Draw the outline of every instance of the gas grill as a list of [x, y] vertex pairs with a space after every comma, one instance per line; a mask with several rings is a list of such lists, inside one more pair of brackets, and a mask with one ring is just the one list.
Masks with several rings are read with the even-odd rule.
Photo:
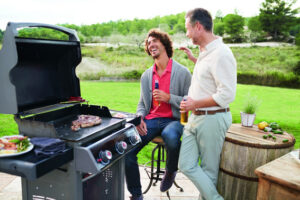
[[[112, 117], [111, 112], [106, 106], [90, 105], [86, 102], [81, 102], [79, 80], [76, 76], [75, 69], [81, 61], [81, 54], [80, 43], [75, 31], [67, 28], [52, 25], [35, 23], [8, 23], [4, 37], [2, 50], [0, 52], [0, 113], [13, 114], [21, 135], [31, 137], [43, 137], [58, 138], [66, 142], [66, 149], [61, 153], [48, 157], [37, 157], [33, 151], [16, 157], [0, 158], [0, 171], [11, 174], [21, 176], [23, 199], [46, 200], [62, 199], [69, 200], [92, 200], [96, 199], [119, 200], [124, 199], [124, 156], [139, 144], [142, 140], [134, 127], [140, 123], [140, 117], [126, 112], [127, 118], [120, 118]], [[68, 41], [26, 38], [18, 37], [18, 29], [25, 27], [43, 27], [60, 31], [70, 36]], [[77, 131], [72, 131], [70, 127], [73, 120], [76, 120], [79, 114], [100, 116], [102, 120], [102, 124], [91, 127], [83, 128]]]

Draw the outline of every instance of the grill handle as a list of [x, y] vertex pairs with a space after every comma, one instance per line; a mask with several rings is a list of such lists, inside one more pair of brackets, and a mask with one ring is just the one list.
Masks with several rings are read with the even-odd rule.
[[68, 35], [69, 37], [69, 41], [78, 41], [79, 43], [79, 38], [75, 30], [59, 26], [47, 24], [41, 23], [21, 23], [9, 22], [7, 26], [7, 29], [11, 29], [11, 31], [14, 35], [15, 37], [18, 36], [18, 32], [17, 30], [18, 28], [27, 27], [40, 27], [53, 29], [64, 33]]

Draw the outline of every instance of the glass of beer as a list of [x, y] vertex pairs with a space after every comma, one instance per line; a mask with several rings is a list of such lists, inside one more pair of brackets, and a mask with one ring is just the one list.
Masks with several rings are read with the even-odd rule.
[[[188, 111], [186, 111], [180, 110], [181, 115], [180, 122], [182, 125], [186, 125], [186, 124], [188, 120]], [[187, 100], [187, 96], [184, 96], [183, 100], [186, 101]]]

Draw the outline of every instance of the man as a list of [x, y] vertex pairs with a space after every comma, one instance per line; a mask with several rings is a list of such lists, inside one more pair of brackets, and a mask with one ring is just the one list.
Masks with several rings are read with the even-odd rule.
[[[186, 20], [185, 25], [187, 30], [186, 34], [192, 41], [194, 45], [199, 45], [200, 53], [195, 65], [191, 85], [189, 91], [188, 99], [181, 102], [180, 108], [185, 111], [193, 111], [184, 129], [179, 159], [179, 169], [195, 184], [203, 198], [208, 200], [223, 199], [218, 193], [216, 189], [220, 158], [220, 156], [226, 133], [232, 122], [232, 118], [229, 109], [229, 104], [234, 100], [236, 91], [236, 61], [230, 49], [222, 42], [222, 38], [215, 36], [212, 31], [212, 18], [208, 11], [201, 8], [197, 8], [186, 13]], [[187, 53], [189, 58], [193, 60], [191, 53], [187, 48], [181, 48]], [[201, 161], [201, 166], [199, 166], [199, 158]]]
[[141, 188], [140, 177], [137, 161], [137, 153], [155, 137], [161, 135], [165, 143], [167, 153], [166, 172], [161, 183], [160, 190], [163, 192], [168, 190], [172, 185], [174, 181], [178, 167], [178, 161], [180, 145], [180, 140], [182, 133], [183, 126], [178, 121], [180, 117], [179, 107], [184, 95], [187, 95], [191, 79], [191, 75], [188, 69], [184, 67], [171, 58], [173, 54], [172, 43], [169, 37], [166, 33], [154, 29], [150, 30], [145, 41], [145, 50], [154, 60], [154, 65], [145, 71], [141, 78], [141, 89], [140, 98], [137, 109], [137, 114], [142, 117], [141, 122], [137, 129], [142, 139], [142, 144], [126, 156], [125, 166], [126, 180], [128, 189], [132, 196], [131, 199], [143, 199]]

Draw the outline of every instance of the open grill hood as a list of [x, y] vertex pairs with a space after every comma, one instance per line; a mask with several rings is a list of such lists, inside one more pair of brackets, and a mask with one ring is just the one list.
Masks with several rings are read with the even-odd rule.
[[[0, 52], [0, 113], [11, 114], [17, 114], [29, 110], [50, 105], [69, 100], [70, 97], [76, 97], [80, 96], [80, 89], [79, 80], [76, 76], [75, 69], [81, 61], [81, 54], [80, 43], [77, 34], [74, 30], [52, 25], [35, 23], [8, 23], [5, 32], [2, 49]], [[54, 29], [69, 35], [69, 41], [65, 41], [25, 38], [18, 37], [17, 29], [23, 27], [42, 27]]]

